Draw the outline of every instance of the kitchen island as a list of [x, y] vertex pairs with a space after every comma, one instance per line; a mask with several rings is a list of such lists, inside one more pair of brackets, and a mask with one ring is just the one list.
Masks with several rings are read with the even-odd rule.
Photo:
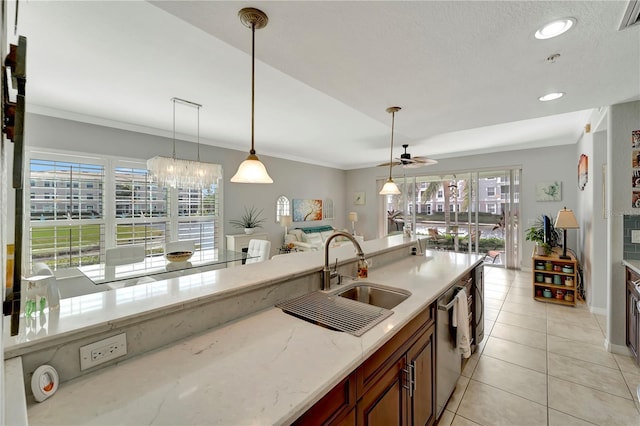
[[[29, 424], [287, 424], [296, 419], [428, 306], [461, 275], [468, 272], [481, 262], [480, 256], [447, 252], [427, 251], [423, 257], [408, 255], [408, 241], [395, 242], [388, 240], [363, 246], [366, 253], [383, 250], [378, 244], [402, 248], [404, 254], [396, 261], [370, 270], [368, 281], [404, 289], [413, 294], [393, 309], [394, 313], [360, 337], [325, 329], [291, 316], [274, 307], [268, 307], [212, 329], [198, 333], [63, 383], [55, 395], [43, 403], [30, 403], [28, 409]], [[294, 254], [266, 262], [261, 269], [248, 265], [234, 270], [245, 270], [242, 279], [258, 281], [257, 274], [264, 280], [264, 270], [288, 270], [292, 276], [303, 273], [296, 268], [317, 270], [320, 256], [301, 257], [296, 261]], [[353, 258], [353, 250], [342, 251], [335, 250], [347, 263]], [[220, 278], [232, 270], [211, 271], [206, 279]], [[128, 346], [135, 346], [137, 337], [128, 335]], [[16, 353], [26, 348], [17, 343], [13, 349]], [[170, 330], [146, 330], [151, 333], [164, 333]], [[176, 284], [185, 283], [186, 277], [181, 277]], [[119, 323], [111, 319], [111, 329]], [[96, 320], [95, 327], [102, 326]]]

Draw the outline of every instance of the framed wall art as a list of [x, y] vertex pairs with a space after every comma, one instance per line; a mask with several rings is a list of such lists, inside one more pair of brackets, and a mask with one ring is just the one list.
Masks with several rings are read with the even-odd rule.
[[355, 205], [364, 205], [365, 203], [365, 192], [363, 191], [357, 191], [355, 192], [354, 193], [354, 201], [353, 201]]
[[557, 181], [553, 181], [551, 182], [540, 182], [536, 184], [535, 191], [536, 201], [562, 201], [561, 182]]
[[588, 179], [588, 156], [585, 154], [581, 154], [579, 161], [578, 168], [578, 186], [580, 190], [584, 190], [586, 186]]
[[323, 219], [323, 200], [315, 199], [293, 199], [293, 222], [314, 221], [318, 221]]

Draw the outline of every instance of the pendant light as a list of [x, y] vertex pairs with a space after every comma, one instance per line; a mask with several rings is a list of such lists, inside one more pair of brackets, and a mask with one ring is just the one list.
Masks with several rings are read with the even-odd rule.
[[272, 179], [267, 172], [266, 168], [260, 161], [256, 155], [254, 147], [254, 114], [255, 92], [255, 30], [260, 29], [266, 26], [268, 22], [268, 18], [266, 14], [260, 10], [253, 8], [242, 8], [238, 14], [242, 23], [252, 29], [252, 74], [251, 97], [251, 149], [247, 158], [240, 165], [235, 175], [231, 178], [231, 182], [240, 183], [273, 183]]
[[392, 121], [391, 144], [390, 152], [389, 171], [389, 177], [387, 181], [384, 185], [382, 189], [379, 193], [381, 195], [396, 195], [401, 194], [401, 192], [393, 180], [391, 174], [392, 174], [393, 160], [393, 146], [394, 132], [395, 112], [396, 112], [402, 109], [396, 106], [397, 107], [389, 107], [385, 111], [392, 114]]
[[[200, 109], [202, 105], [186, 100], [174, 97], [171, 100], [173, 104], [173, 150], [172, 157], [156, 156], [147, 161], [147, 167], [152, 177], [160, 186], [187, 189], [200, 189], [207, 188], [216, 183], [221, 173], [220, 165], [200, 161], [200, 148], [199, 135]], [[176, 103], [197, 109], [197, 161], [179, 159], [176, 156]]]

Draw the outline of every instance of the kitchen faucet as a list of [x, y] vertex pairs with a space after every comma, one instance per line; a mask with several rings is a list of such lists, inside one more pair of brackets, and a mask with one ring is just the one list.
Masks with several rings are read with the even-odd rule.
[[332, 271], [329, 266], [329, 252], [330, 242], [335, 238], [339, 236], [345, 237], [351, 241], [355, 247], [360, 260], [364, 262], [365, 260], [364, 252], [355, 237], [348, 233], [343, 231], [336, 231], [328, 237], [325, 243], [324, 252], [324, 258], [323, 279], [322, 290], [329, 290], [331, 286], [331, 280], [339, 276], [337, 270], [337, 263], [334, 270]]

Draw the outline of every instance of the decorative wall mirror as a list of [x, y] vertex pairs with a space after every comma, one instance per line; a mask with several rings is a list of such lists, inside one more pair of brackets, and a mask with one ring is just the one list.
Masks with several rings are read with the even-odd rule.
[[334, 219], [334, 208], [332, 199], [325, 199], [323, 202], [323, 218], [326, 219]]
[[284, 215], [284, 216], [288, 216], [291, 214], [290, 201], [286, 196], [282, 195], [278, 199], [276, 205], [276, 212], [275, 219], [276, 223], [280, 223], [280, 217]]

